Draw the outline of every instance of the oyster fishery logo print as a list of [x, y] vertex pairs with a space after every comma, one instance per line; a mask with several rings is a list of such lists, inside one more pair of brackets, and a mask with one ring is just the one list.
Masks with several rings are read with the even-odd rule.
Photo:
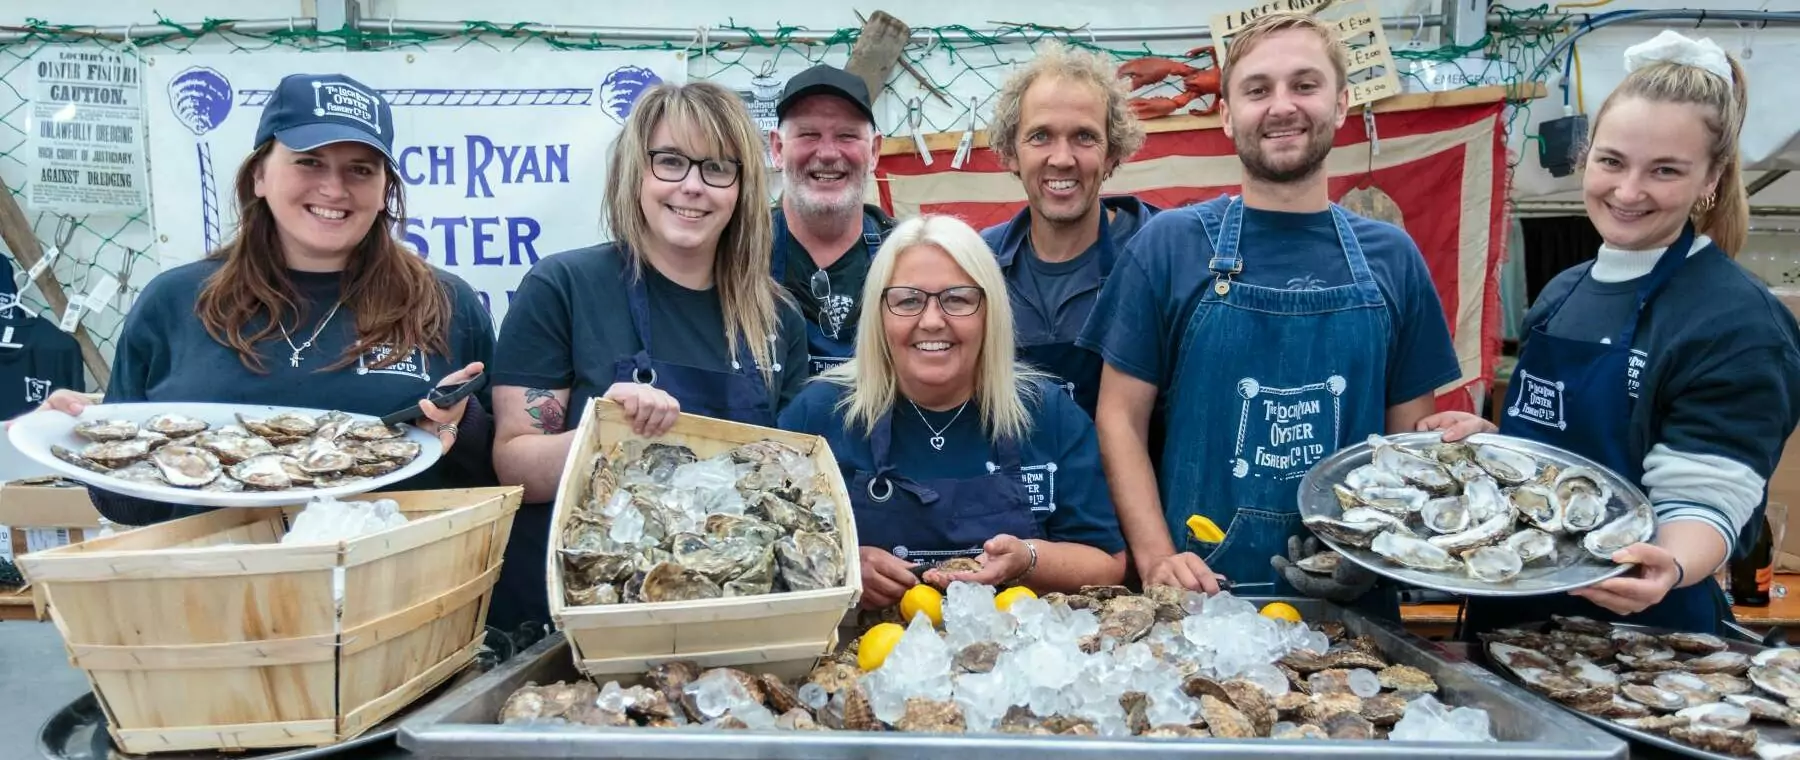
[[1539, 377], [1521, 368], [1519, 372], [1518, 392], [1505, 412], [1509, 416], [1566, 431], [1567, 421], [1564, 415], [1564, 382]]
[[213, 250], [221, 241], [220, 214], [210, 146], [205, 137], [223, 123], [231, 111], [233, 92], [230, 82], [224, 75], [209, 67], [194, 66], [178, 74], [168, 84], [168, 103], [177, 120], [195, 134], [204, 242], [206, 250]]
[[1283, 481], [1302, 477], [1313, 464], [1327, 456], [1341, 437], [1341, 398], [1347, 387], [1347, 380], [1339, 375], [1331, 375], [1323, 381], [1292, 388], [1267, 387], [1254, 378], [1245, 377], [1236, 384], [1236, 393], [1243, 400], [1237, 432], [1232, 474], [1239, 479], [1249, 477], [1254, 470], [1272, 471], [1267, 475]]
[[607, 114], [616, 122], [622, 124], [629, 115], [637, 99], [647, 90], [663, 81], [655, 72], [647, 68], [633, 65], [627, 65], [614, 70], [604, 78], [600, 92]]

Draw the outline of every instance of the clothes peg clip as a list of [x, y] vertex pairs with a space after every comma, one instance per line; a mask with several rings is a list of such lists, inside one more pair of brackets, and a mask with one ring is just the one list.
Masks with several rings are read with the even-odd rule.
[[926, 167], [932, 165], [933, 161], [930, 150], [920, 128], [922, 121], [921, 102], [923, 98], [915, 98], [908, 102], [908, 126], [917, 151]]
[[1371, 156], [1379, 155], [1379, 138], [1376, 123], [1376, 118], [1372, 108], [1372, 104], [1365, 104], [1363, 108], [1363, 118], [1366, 136], [1370, 144]]
[[978, 115], [976, 110], [978, 103], [978, 98], [972, 97], [970, 99], [968, 127], [962, 135], [958, 147], [951, 164], [953, 169], [960, 169], [972, 152], [972, 147]]

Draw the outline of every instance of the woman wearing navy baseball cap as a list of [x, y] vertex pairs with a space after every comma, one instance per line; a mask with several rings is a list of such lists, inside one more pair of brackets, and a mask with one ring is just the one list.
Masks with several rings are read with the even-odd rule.
[[[418, 403], [447, 453], [431, 469], [390, 488], [412, 490], [492, 485], [492, 422], [479, 393], [444, 410], [422, 400], [433, 386], [461, 383], [480, 374], [493, 351], [494, 331], [490, 317], [470, 286], [404, 248], [393, 235], [404, 215], [403, 190], [393, 156], [394, 127], [390, 105], [377, 91], [345, 75], [297, 74], [283, 78], [264, 108], [252, 151], [236, 170], [237, 229], [232, 237], [202, 260], [165, 270], [145, 286], [124, 321], [104, 402], [208, 402], [292, 406], [380, 416]], [[198, 508], [136, 499], [90, 487], [99, 511], [114, 522], [140, 526], [202, 511]], [[82, 412], [82, 397], [62, 390], [44, 404], [72, 415]]]

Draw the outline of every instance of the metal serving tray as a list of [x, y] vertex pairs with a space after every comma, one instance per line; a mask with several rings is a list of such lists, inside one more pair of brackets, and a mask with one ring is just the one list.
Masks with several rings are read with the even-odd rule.
[[506, 698], [529, 681], [542, 684], [579, 678], [564, 638], [558, 633], [412, 715], [402, 723], [396, 743], [418, 757], [460, 759], [574, 757], [632, 760], [915, 760], [922, 757], [962, 756], [1002, 760], [1090, 759], [1124, 755], [1136, 760], [1188, 758], [1198, 753], [1221, 758], [1397, 758], [1479, 760], [1617, 759], [1628, 758], [1626, 742], [1501, 679], [1453, 652], [1399, 628], [1317, 600], [1280, 599], [1294, 605], [1308, 621], [1341, 620], [1353, 635], [1370, 634], [1391, 662], [1415, 666], [1432, 674], [1440, 686], [1439, 697], [1448, 704], [1488, 709], [1498, 743], [1457, 743], [1125, 738], [996, 734], [962, 735], [833, 731], [784, 732], [731, 730], [620, 728], [544, 725], [500, 725], [495, 721]]

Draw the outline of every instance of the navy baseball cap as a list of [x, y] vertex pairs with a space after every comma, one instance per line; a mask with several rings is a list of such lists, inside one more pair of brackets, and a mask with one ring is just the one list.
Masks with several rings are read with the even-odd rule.
[[259, 146], [272, 137], [294, 152], [309, 151], [328, 144], [349, 141], [363, 143], [378, 150], [392, 166], [396, 164], [392, 151], [394, 127], [391, 106], [377, 91], [347, 76], [336, 74], [294, 74], [283, 78], [265, 105], [253, 145]]
[[871, 101], [867, 84], [861, 77], [827, 64], [818, 64], [788, 79], [776, 108], [777, 120], [783, 119], [792, 106], [803, 98], [817, 94], [829, 94], [848, 100], [873, 124], [875, 120], [872, 112]]

